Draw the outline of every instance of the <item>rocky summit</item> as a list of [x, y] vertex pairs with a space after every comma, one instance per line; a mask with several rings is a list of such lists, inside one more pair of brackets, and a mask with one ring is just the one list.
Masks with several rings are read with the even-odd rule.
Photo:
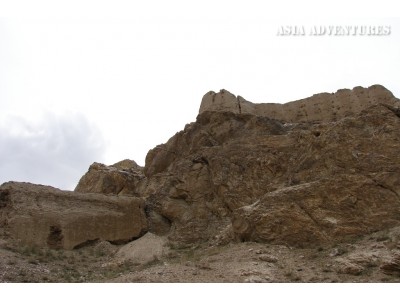
[[[348, 244], [378, 233], [397, 229], [400, 225], [400, 101], [388, 90], [379, 84], [366, 88], [360, 87], [339, 90], [335, 93], [324, 93], [284, 104], [254, 104], [225, 90], [204, 94], [196, 121], [187, 125], [165, 143], [157, 146], [148, 152], [144, 168], [130, 159], [109, 166], [94, 162], [80, 180], [74, 192], [64, 192], [52, 188], [23, 183], [5, 183], [0, 188], [0, 221], [2, 225], [2, 236], [42, 247], [70, 249], [79, 248], [92, 241], [105, 241], [114, 244], [129, 243], [116, 252], [113, 264], [121, 264], [127, 256], [140, 265], [140, 257], [145, 257], [147, 265], [154, 251], [160, 261], [162, 254], [192, 247], [222, 247], [252, 243], [292, 249], [333, 249], [333, 256], [341, 255], [338, 244]], [[361, 274], [365, 267], [358, 262], [343, 259], [337, 261], [338, 274]], [[396, 258], [382, 266], [382, 270], [398, 270], [398, 252]], [[270, 253], [265, 260], [270, 264], [280, 260]], [[396, 244], [400, 239], [395, 233], [391, 239]], [[247, 276], [248, 283], [259, 275]]]

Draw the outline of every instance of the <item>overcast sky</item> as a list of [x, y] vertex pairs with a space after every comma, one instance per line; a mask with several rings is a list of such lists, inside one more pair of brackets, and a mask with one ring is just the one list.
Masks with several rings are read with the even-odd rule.
[[[365, 16], [358, 6], [353, 7], [358, 13], [353, 13], [345, 2], [334, 2], [330, 8], [335, 12], [345, 12], [336, 17], [315, 13], [314, 9], [326, 10], [316, 1], [309, 7], [281, 0], [279, 6], [265, 6], [266, 1], [219, 2], [211, 1], [196, 1], [196, 5], [181, 1], [0, 1], [0, 183], [11, 180], [48, 184], [65, 189], [73, 189], [93, 161], [111, 164], [126, 158], [133, 159], [142, 166], [148, 150], [166, 141], [189, 122], [195, 121], [202, 96], [210, 90], [218, 91], [223, 88], [252, 102], [285, 102], [304, 98], [320, 92], [334, 92], [338, 89], [382, 84], [400, 98], [400, 19], [391, 18], [394, 9], [376, 10], [372, 5]], [[326, 28], [333, 26], [385, 26], [391, 33], [377, 36], [363, 35], [332, 35], [314, 36], [309, 33], [314, 26]], [[279, 36], [282, 27], [291, 25], [305, 31], [303, 36]]]

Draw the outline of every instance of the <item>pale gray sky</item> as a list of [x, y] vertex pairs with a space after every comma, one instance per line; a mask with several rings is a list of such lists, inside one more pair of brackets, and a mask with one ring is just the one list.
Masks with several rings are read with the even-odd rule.
[[[347, 1], [335, 1], [323, 8], [318, 1], [312, 1], [311, 6], [287, 1], [265, 5], [266, 1], [197, 1], [196, 6], [186, 1], [65, 1], [63, 6], [60, 1], [0, 1], [0, 183], [8, 180], [29, 181], [71, 190], [93, 161], [111, 164], [128, 157], [143, 165], [148, 150], [166, 141], [189, 122], [195, 121], [202, 96], [210, 90], [218, 91], [223, 88], [254, 102], [285, 102], [303, 98], [319, 92], [333, 92], [339, 89], [382, 84], [400, 98], [399, 74], [400, 70], [400, 19], [391, 18], [394, 10], [382, 4], [383, 10], [372, 7], [364, 12], [363, 8], [368, 7], [369, 1], [361, 2], [363, 6], [350, 7]], [[309, 36], [308, 31], [314, 26], [390, 26], [390, 34], [385, 36]], [[286, 25], [303, 26], [307, 33], [303, 36], [277, 36], [279, 28]], [[336, 16], [321, 14], [331, 9]]]

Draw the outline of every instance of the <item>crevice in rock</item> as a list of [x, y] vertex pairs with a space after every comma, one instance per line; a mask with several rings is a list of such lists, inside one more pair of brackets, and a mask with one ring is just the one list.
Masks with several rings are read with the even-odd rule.
[[155, 208], [154, 204], [149, 201], [146, 204], [144, 209], [148, 226], [148, 228], [144, 234], [143, 232], [143, 235], [148, 232], [150, 232], [159, 235], [164, 235], [170, 232], [173, 221], [165, 216], [159, 213]]
[[237, 98], [237, 102], [239, 111], [239, 114], [241, 114], [241, 107], [240, 100], [241, 99]]
[[207, 158], [204, 157], [204, 156], [200, 156], [195, 158], [191, 161], [194, 163], [199, 163], [209, 165], [209, 163], [207, 159]]
[[313, 223], [319, 227], [321, 227], [320, 223], [303, 207], [300, 203], [297, 202], [295, 203], [301, 210], [302, 211], [313, 221]]
[[321, 134], [322, 133], [318, 131], [314, 131], [313, 133], [315, 137], [319, 137]]
[[395, 190], [388, 186], [384, 184], [378, 182], [374, 180], [374, 181], [377, 185], [377, 186], [389, 191], [396, 195], [396, 196], [400, 201], [400, 197], [399, 192], [398, 194]]
[[93, 245], [99, 241], [99, 239], [95, 239], [91, 240], [88, 240], [77, 245], [73, 247], [73, 250], [79, 249], [84, 247]]
[[10, 202], [9, 195], [9, 190], [3, 190], [1, 191], [0, 192], [0, 208], [2, 208], [6, 207], [9, 202]]
[[109, 243], [113, 245], [121, 245], [126, 244], [139, 238], [143, 236], [145, 234], [140, 234], [139, 236], [131, 238], [132, 239], [128, 239], [112, 240], [108, 240]]
[[391, 111], [398, 117], [400, 118], [400, 108], [396, 108], [386, 104], [382, 103], [381, 105], [385, 107]]
[[123, 184], [118, 190], [117, 192], [116, 190], [116, 195], [118, 195], [124, 190], [125, 186]]
[[47, 244], [49, 248], [55, 249], [59, 249], [63, 248], [63, 242], [64, 236], [63, 236], [61, 227], [59, 225], [49, 226], [49, 234], [47, 240]]

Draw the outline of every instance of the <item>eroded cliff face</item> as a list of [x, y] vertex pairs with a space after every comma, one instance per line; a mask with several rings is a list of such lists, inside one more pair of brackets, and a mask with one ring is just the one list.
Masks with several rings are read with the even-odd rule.
[[347, 116], [357, 114], [369, 107], [376, 104], [397, 105], [397, 100], [390, 91], [380, 85], [374, 85], [368, 88], [356, 87], [352, 89], [341, 89], [334, 93], [320, 93], [307, 98], [282, 104], [272, 103], [253, 104], [240, 96], [236, 96], [225, 90], [222, 90], [218, 93], [211, 91], [204, 95], [202, 101], [199, 112], [200, 114], [206, 111], [227, 111], [239, 114], [249, 114], [267, 117], [285, 122], [311, 122], [316, 121], [320, 122], [335, 121]]
[[156, 154], [145, 168], [151, 190], [147, 206], [172, 222], [170, 237], [181, 242], [190, 242], [209, 239], [221, 234], [221, 228], [227, 227], [224, 234], [231, 234], [230, 238], [285, 243], [302, 246], [344, 239], [351, 236], [364, 234], [398, 222], [399, 197], [398, 184], [400, 162], [397, 154], [400, 140], [399, 117], [386, 107], [380, 105], [371, 108], [362, 114], [333, 123], [319, 124], [295, 124], [285, 125], [278, 121], [256, 116], [213, 112], [206, 112], [200, 115], [196, 123], [177, 135], [164, 146], [155, 149]]
[[[149, 231], [159, 235], [167, 235], [170, 242], [183, 245], [199, 242], [225, 243], [232, 240], [241, 241], [258, 241], [304, 247], [337, 242], [400, 224], [400, 123], [400, 101], [381, 85], [367, 88], [358, 87], [351, 90], [341, 90], [333, 94], [318, 94], [309, 98], [284, 104], [254, 104], [223, 90], [218, 93], [210, 92], [205, 95], [196, 121], [188, 125], [165, 143], [149, 151], [144, 169], [131, 171], [130, 179], [116, 180], [120, 186], [110, 190], [104, 182], [99, 185], [99, 171], [92, 167], [78, 185], [77, 190], [140, 196], [144, 198]], [[112, 179], [120, 176], [118, 169], [107, 169], [105, 165], [102, 172]]]
[[27, 183], [9, 182], [0, 185], [0, 213], [1, 235], [12, 238], [26, 245], [59, 249], [73, 249], [94, 241], [103, 240], [115, 243], [125, 243], [141, 236], [147, 231], [147, 223], [144, 210], [144, 199], [132, 197], [108, 196], [96, 193], [81, 193], [64, 191], [51, 187]]

